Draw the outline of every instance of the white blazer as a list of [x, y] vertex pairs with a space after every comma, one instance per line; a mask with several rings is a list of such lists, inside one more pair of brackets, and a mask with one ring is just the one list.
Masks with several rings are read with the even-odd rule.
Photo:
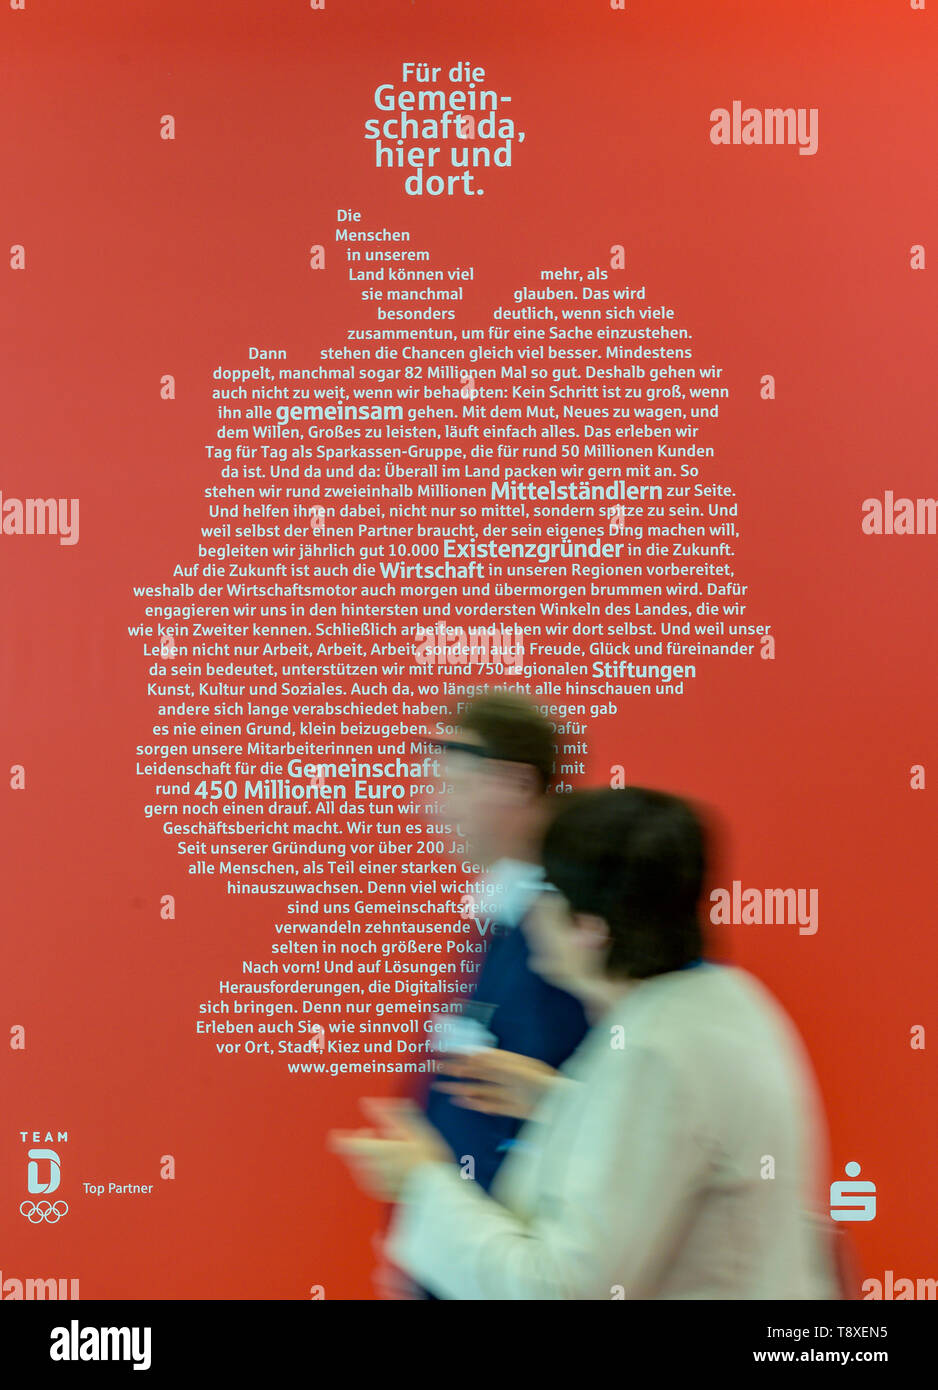
[[388, 1257], [440, 1298], [481, 1300], [680, 1299], [826, 1299], [839, 1297], [831, 1258], [814, 1207], [820, 1166], [826, 1159], [823, 1119], [808, 1058], [788, 1016], [756, 979], [738, 968], [706, 964], [642, 981], [592, 1028], [511, 1148], [488, 1196], [452, 1164], [424, 1163], [408, 1177], [389, 1235]]

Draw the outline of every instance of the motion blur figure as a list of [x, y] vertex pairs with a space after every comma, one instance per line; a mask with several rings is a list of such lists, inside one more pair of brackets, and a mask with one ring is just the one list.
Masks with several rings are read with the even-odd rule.
[[[456, 1054], [470, 1048], [493, 1047], [543, 1064], [550, 1073], [572, 1054], [587, 1032], [588, 1022], [580, 999], [531, 970], [526, 918], [543, 885], [540, 845], [549, 811], [556, 750], [553, 726], [540, 709], [522, 694], [492, 689], [471, 700], [454, 723], [455, 733], [430, 740], [442, 751], [443, 774], [436, 814], [464, 843], [467, 858], [485, 870], [470, 896], [476, 924], [470, 927], [471, 940], [486, 947], [477, 974], [462, 981], [472, 989], [444, 1001], [436, 1039], [441, 1049]], [[515, 1112], [470, 1108], [441, 1085], [425, 1085], [416, 1102], [480, 1189], [487, 1192], [523, 1121]], [[389, 1297], [432, 1297], [428, 1290], [409, 1287], [385, 1264], [379, 1271], [378, 1289]], [[479, 962], [479, 955], [470, 955], [466, 962]]]
[[525, 922], [541, 977], [579, 996], [593, 1025], [578, 1051], [558, 1072], [530, 1059], [487, 1049], [456, 1063], [449, 1097], [480, 1112], [530, 1115], [488, 1193], [461, 1170], [458, 1158], [414, 1107], [392, 1102], [367, 1106], [380, 1131], [341, 1137], [336, 1141], [371, 1191], [399, 1201], [388, 1244], [393, 1262], [443, 1299], [828, 1299], [840, 1296], [820, 1214], [823, 1118], [810, 1064], [791, 1021], [761, 984], [741, 969], [706, 962], [698, 908], [706, 866], [702, 823], [687, 803], [660, 792], [634, 788], [582, 793], [558, 802], [544, 838], [543, 863], [549, 884]]
[[[485, 925], [487, 948], [469, 1000], [454, 998], [458, 1012], [441, 1020], [440, 1044], [453, 1052], [484, 1045], [535, 1059], [555, 1069], [572, 1054], [587, 1032], [588, 1022], [580, 999], [531, 969], [527, 917], [544, 884], [539, 850], [552, 799], [549, 795], [556, 755], [553, 725], [523, 694], [495, 690], [476, 697], [462, 712], [454, 738], [438, 740], [444, 754], [444, 785], [439, 814], [464, 841], [468, 858], [486, 870], [473, 892], [475, 920]], [[432, 1086], [426, 1097], [426, 1116], [486, 1192], [520, 1128], [518, 1116], [473, 1111], [456, 1103], [445, 1087]]]

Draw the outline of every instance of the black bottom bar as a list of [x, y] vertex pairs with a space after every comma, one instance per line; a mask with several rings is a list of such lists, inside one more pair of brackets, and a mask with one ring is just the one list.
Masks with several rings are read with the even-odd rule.
[[691, 1370], [698, 1374], [740, 1369], [758, 1375], [763, 1368], [829, 1365], [843, 1372], [862, 1366], [888, 1373], [924, 1365], [935, 1330], [935, 1302], [778, 1303], [677, 1302], [585, 1304], [545, 1307], [536, 1303], [489, 1304], [483, 1312], [474, 1305], [448, 1303], [163, 1301], [6, 1302], [0, 1327], [4, 1370], [17, 1369], [33, 1383], [69, 1382], [75, 1375], [130, 1375], [133, 1380], [175, 1378], [188, 1369], [203, 1377], [232, 1372], [242, 1384], [247, 1377], [297, 1369], [311, 1379], [359, 1378], [371, 1369], [388, 1378], [476, 1381], [487, 1386], [514, 1364], [528, 1373], [561, 1354], [590, 1377], [612, 1358], [623, 1374]]

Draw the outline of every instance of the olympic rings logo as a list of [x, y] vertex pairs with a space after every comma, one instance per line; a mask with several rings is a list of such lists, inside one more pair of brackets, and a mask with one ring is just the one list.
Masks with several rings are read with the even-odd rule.
[[53, 1203], [43, 1200], [37, 1203], [23, 1201], [20, 1205], [20, 1211], [30, 1223], [35, 1224], [45, 1221], [55, 1225], [69, 1210], [67, 1202], [59, 1201]]

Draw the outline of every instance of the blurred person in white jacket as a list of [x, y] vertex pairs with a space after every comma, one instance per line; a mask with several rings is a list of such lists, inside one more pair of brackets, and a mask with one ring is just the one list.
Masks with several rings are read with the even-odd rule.
[[439, 1298], [484, 1300], [677, 1299], [828, 1299], [840, 1296], [824, 1218], [819, 1215], [820, 1173], [824, 1160], [824, 1120], [809, 1060], [790, 1019], [759, 982], [743, 970], [706, 962], [698, 909], [705, 873], [705, 838], [701, 821], [688, 804], [662, 792], [633, 788], [580, 793], [561, 800], [544, 838], [543, 865], [552, 890], [542, 894], [531, 917], [532, 967], [584, 1001], [593, 1028], [559, 1073], [531, 1059], [491, 1048], [454, 1064], [450, 1093], [470, 1108], [528, 1117], [490, 1192], [483, 1192], [414, 1107], [400, 1102], [366, 1102], [379, 1131], [335, 1136], [335, 1143], [374, 1195], [399, 1202], [387, 1245], [393, 1261]]

